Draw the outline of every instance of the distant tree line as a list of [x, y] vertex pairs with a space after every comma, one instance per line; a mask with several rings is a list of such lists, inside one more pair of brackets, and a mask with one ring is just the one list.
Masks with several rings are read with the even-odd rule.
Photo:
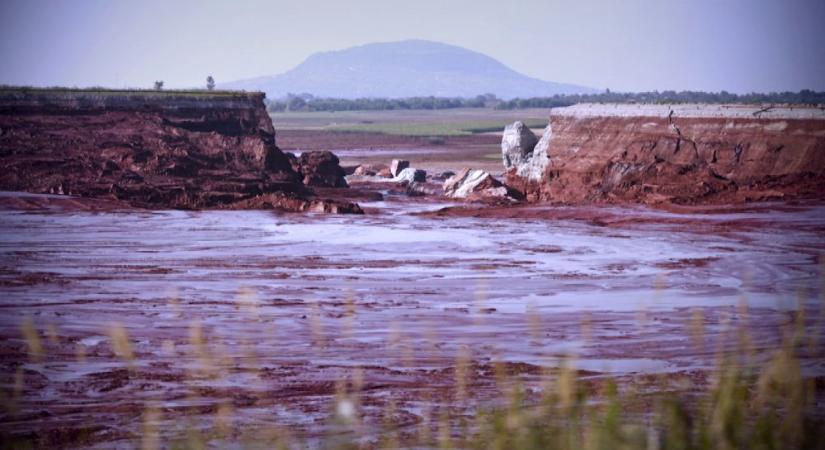
[[633, 93], [625, 92], [613, 92], [606, 90], [605, 92], [593, 94], [557, 95], [552, 97], [518, 98], [496, 103], [495, 108], [502, 109], [544, 108], [566, 106], [578, 103], [697, 103], [718, 104], [722, 103], [739, 104], [784, 104], [807, 105], [825, 105], [825, 92], [817, 92], [810, 90], [803, 90], [796, 92], [783, 92], [736, 94], [725, 91], [717, 92], [691, 91], [657, 91]]
[[483, 108], [506, 109], [547, 108], [568, 106], [578, 103], [697, 103], [772, 104], [825, 105], [825, 93], [805, 89], [797, 92], [781, 92], [736, 94], [724, 91], [718, 92], [689, 91], [613, 92], [609, 90], [600, 93], [588, 94], [558, 95], [547, 97], [517, 98], [510, 100], [497, 99], [494, 94], [485, 94], [469, 98], [455, 97], [414, 97], [393, 99], [383, 98], [363, 98], [355, 99], [321, 98], [308, 94], [289, 94], [286, 98], [268, 101], [268, 109], [272, 112], [297, 111], [343, 111], [366, 110], [427, 110], [461, 108]]
[[342, 111], [365, 110], [417, 110], [422, 109], [427, 110], [461, 108], [473, 108], [492, 107], [498, 101], [493, 94], [476, 96], [472, 98], [452, 97], [413, 97], [396, 99], [384, 98], [367, 98], [351, 99], [329, 98], [318, 98], [308, 94], [293, 95], [289, 94], [286, 99], [268, 101], [268, 109], [273, 112], [294, 111]]

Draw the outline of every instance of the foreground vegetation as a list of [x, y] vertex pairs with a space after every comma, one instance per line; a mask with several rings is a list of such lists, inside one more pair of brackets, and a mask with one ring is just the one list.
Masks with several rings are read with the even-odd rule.
[[[783, 325], [781, 346], [767, 353], [754, 347], [747, 329], [747, 308], [740, 305], [737, 327], [729, 324], [723, 340], [739, 342], [736, 351], [718, 354], [718, 364], [706, 386], [694, 386], [688, 379], [654, 375], [649, 378], [648, 391], [637, 385], [623, 386], [613, 379], [594, 385], [579, 377], [573, 357], [563, 360], [559, 368], [546, 368], [543, 375], [544, 385], [537, 397], [515, 377], [508, 375], [507, 367], [501, 363], [495, 364], [495, 376], [502, 395], [499, 408], [478, 409], [471, 415], [451, 416], [449, 411], [425, 416], [416, 429], [397, 427], [391, 405], [374, 439], [364, 438], [365, 426], [359, 416], [357, 380], [340, 382], [329, 420], [332, 431], [319, 441], [306, 441], [283, 430], [265, 444], [258, 442], [249, 447], [276, 445], [280, 448], [304, 448], [309, 445], [325, 448], [417, 448], [524, 449], [679, 449], [825, 449], [825, 418], [818, 404], [815, 380], [804, 377], [800, 358], [822, 357], [821, 313], [814, 329], [806, 328], [807, 318], [803, 307]], [[455, 384], [452, 401], [460, 406], [471, 398], [471, 361], [459, 354], [454, 368]], [[177, 443], [180, 448], [204, 448], [213, 435], [194, 434]], [[692, 325], [693, 345], [703, 347], [704, 343], [702, 313], [696, 309]]]
[[[804, 377], [802, 362], [823, 357], [823, 323], [825, 304], [820, 305], [818, 317], [807, 317], [803, 303], [782, 325], [780, 346], [772, 350], [755, 346], [747, 330], [748, 314], [743, 302], [736, 316], [726, 319], [722, 342], [738, 342], [734, 351], [717, 353], [717, 367], [708, 373], [707, 382], [694, 383], [689, 376], [648, 375], [645, 382], [626, 383], [601, 376], [597, 382], [575, 370], [575, 357], [564, 358], [558, 367], [543, 369], [541, 389], [528, 389], [504, 362], [493, 363], [493, 372], [501, 397], [495, 406], [472, 407], [474, 364], [466, 354], [459, 354], [451, 371], [454, 376], [453, 392], [441, 400], [455, 406], [434, 411], [425, 409], [417, 425], [401, 425], [391, 401], [380, 423], [364, 423], [359, 402], [363, 379], [339, 380], [326, 423], [315, 425], [326, 431], [306, 436], [272, 424], [271, 428], [244, 430], [229, 402], [216, 408], [212, 428], [191, 429], [167, 442], [169, 432], [158, 427], [163, 415], [163, 404], [148, 402], [142, 416], [141, 432], [135, 438], [143, 449], [167, 448], [194, 449], [228, 447], [239, 448], [436, 448], [505, 449], [824, 449], [825, 419], [814, 379]], [[189, 332], [192, 355], [202, 368], [191, 376], [219, 381], [224, 369], [198, 323], [192, 323]], [[114, 326], [108, 332], [112, 351], [130, 371], [135, 367], [136, 357], [130, 337], [124, 327]], [[20, 327], [32, 363], [45, 359], [42, 333], [30, 318]], [[705, 352], [704, 321], [701, 310], [696, 309], [691, 320], [692, 345]], [[5, 414], [15, 415], [19, 392], [2, 392]], [[38, 441], [4, 439], [0, 448], [37, 448]], [[72, 445], [87, 444], [82, 435]], [[44, 334], [55, 340], [54, 329]]]

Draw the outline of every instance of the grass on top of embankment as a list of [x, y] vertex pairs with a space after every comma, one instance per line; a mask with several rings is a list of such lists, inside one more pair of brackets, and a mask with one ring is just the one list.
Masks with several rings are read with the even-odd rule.
[[261, 95], [261, 92], [249, 91], [223, 90], [191, 89], [167, 89], [159, 90], [151, 89], [123, 88], [119, 89], [99, 87], [76, 88], [72, 87], [41, 87], [0, 85], [0, 97], [7, 95], [32, 95], [65, 96], [134, 96], [161, 97], [166, 96], [177, 97], [181, 96], [203, 98], [244, 98], [254, 95]]

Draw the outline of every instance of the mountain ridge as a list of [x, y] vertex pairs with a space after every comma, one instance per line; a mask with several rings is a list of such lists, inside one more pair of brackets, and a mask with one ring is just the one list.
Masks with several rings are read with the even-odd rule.
[[576, 85], [546, 81], [521, 74], [489, 56], [457, 46], [427, 40], [406, 40], [367, 44], [340, 50], [314, 53], [294, 68], [280, 74], [234, 81], [221, 84], [221, 88], [264, 91], [270, 99], [284, 97], [288, 94], [309, 93], [318, 97], [352, 98], [377, 97], [394, 98], [422, 96], [469, 97], [490, 92], [501, 98], [548, 96], [563, 94], [596, 92], [594, 89]]

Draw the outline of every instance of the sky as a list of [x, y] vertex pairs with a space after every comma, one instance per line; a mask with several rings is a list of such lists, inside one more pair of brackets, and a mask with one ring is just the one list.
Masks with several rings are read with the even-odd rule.
[[151, 87], [155, 80], [163, 80], [168, 88], [201, 87], [210, 73], [219, 82], [280, 73], [295, 67], [313, 52], [335, 50], [368, 43], [412, 39], [426, 39], [465, 47], [489, 55], [518, 71], [536, 78], [618, 91], [681, 90], [760, 92], [808, 89], [825, 90], [825, 0], [401, 0], [247, 0], [134, 0], [0, 0], [0, 84], [55, 86]]

